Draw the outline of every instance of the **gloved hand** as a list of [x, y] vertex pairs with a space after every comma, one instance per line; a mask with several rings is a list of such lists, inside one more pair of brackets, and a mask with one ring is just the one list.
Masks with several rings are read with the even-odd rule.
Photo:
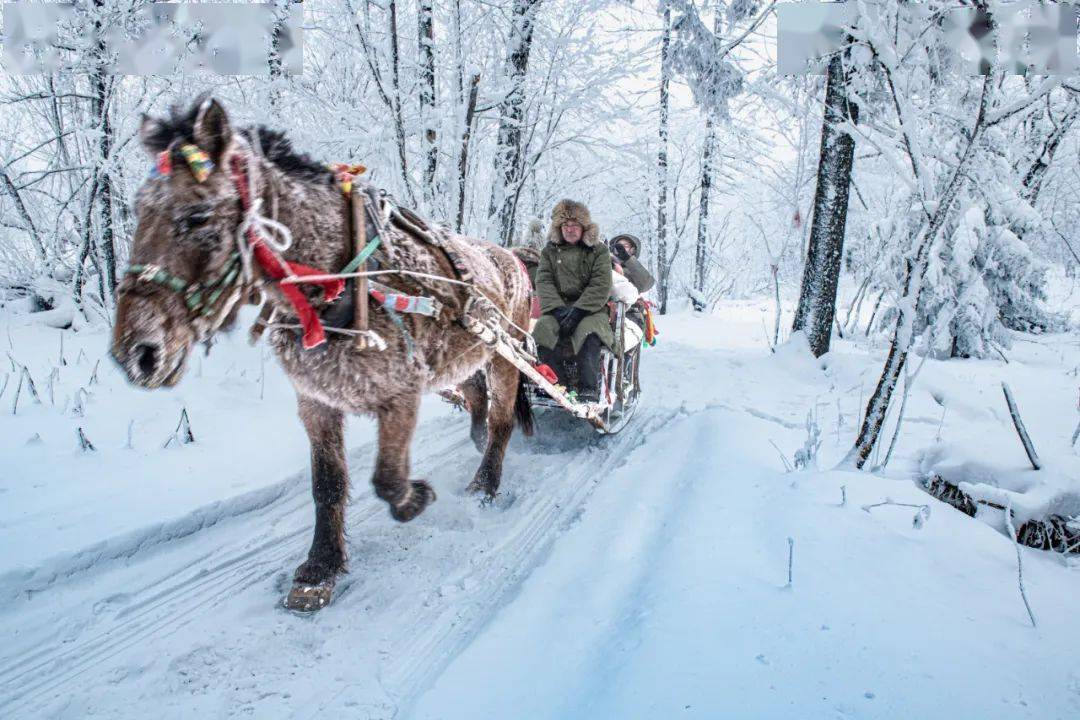
[[555, 318], [557, 322], [561, 323], [566, 316], [572, 310], [572, 306], [563, 306], [555, 308], [550, 314]]
[[630, 256], [629, 252], [626, 249], [621, 243], [614, 243], [611, 249], [611, 254], [621, 263], [625, 263], [629, 260]]
[[566, 336], [571, 335], [575, 330], [580, 321], [588, 314], [587, 311], [577, 307], [571, 307], [568, 312], [560, 321], [560, 336]]

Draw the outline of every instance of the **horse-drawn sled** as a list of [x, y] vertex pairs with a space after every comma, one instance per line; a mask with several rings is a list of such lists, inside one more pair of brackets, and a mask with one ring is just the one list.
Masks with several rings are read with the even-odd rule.
[[[556, 350], [568, 359], [562, 366], [562, 374], [558, 375], [548, 366], [538, 362], [534, 346], [527, 342], [519, 342], [511, 337], [500, 337], [498, 330], [477, 327], [478, 332], [489, 332], [487, 342], [492, 342], [497, 352], [518, 367], [522, 374], [523, 391], [533, 411], [566, 413], [590, 424], [601, 434], [616, 434], [628, 424], [636, 408], [640, 395], [639, 371], [643, 344], [643, 330], [629, 316], [632, 307], [621, 301], [609, 302], [612, 327], [616, 337], [616, 345], [613, 349], [602, 348], [600, 354], [600, 386], [597, 401], [581, 399], [576, 390], [578, 369], [573, 363], [569, 342], [565, 339]], [[440, 393], [446, 401], [470, 411], [470, 399], [459, 390], [447, 390]]]
[[411, 521], [436, 499], [430, 482], [410, 476], [409, 453], [423, 393], [456, 386], [469, 404], [473, 433], [483, 457], [468, 489], [492, 498], [499, 490], [506, 448], [516, 421], [527, 435], [532, 429], [532, 406], [556, 406], [609, 434], [624, 426], [637, 402], [640, 347], [619, 304], [614, 310], [619, 352], [604, 351], [603, 390], [597, 402], [582, 402], [540, 363], [530, 332], [530, 280], [521, 260], [507, 249], [465, 237], [422, 220], [377, 189], [295, 152], [283, 134], [260, 127], [233, 127], [220, 103], [204, 98], [166, 118], [144, 118], [139, 136], [155, 165], [136, 196], [137, 222], [129, 266], [119, 289], [111, 352], [132, 383], [145, 388], [172, 387], [182, 378], [192, 348], [236, 322], [238, 307], [245, 302], [263, 304], [253, 335], [264, 332], [296, 392], [300, 418], [309, 437], [315, 520], [311, 549], [296, 571], [285, 606], [296, 611], [314, 611], [328, 604], [337, 578], [346, 568], [345, 516], [348, 482], [343, 428], [346, 414], [372, 415], [378, 423], [378, 447], [371, 484], [397, 522]]

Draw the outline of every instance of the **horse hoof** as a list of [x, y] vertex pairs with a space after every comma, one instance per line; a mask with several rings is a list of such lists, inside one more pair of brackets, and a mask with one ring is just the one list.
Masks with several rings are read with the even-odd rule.
[[489, 484], [479, 479], [475, 479], [467, 486], [466, 491], [471, 494], [483, 494], [482, 504], [489, 504], [493, 501], [497, 494], [497, 489], [493, 489]]
[[317, 584], [310, 584], [295, 581], [283, 604], [286, 608], [293, 611], [306, 613], [318, 611], [329, 604], [334, 587], [334, 580], [330, 579]]
[[408, 522], [421, 514], [426, 507], [436, 500], [436, 495], [433, 489], [426, 481], [414, 480], [411, 484], [411, 491], [404, 501], [397, 505], [391, 505], [391, 514], [394, 519], [400, 522]]

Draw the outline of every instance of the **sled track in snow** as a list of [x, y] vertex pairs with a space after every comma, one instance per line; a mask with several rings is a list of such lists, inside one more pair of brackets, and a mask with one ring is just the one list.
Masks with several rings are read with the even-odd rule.
[[[158, 578], [135, 590], [110, 594], [95, 604], [87, 625], [95, 625], [95, 617], [108, 611], [110, 605], [120, 605], [104, 628], [88, 637], [66, 642], [59, 637], [33, 651], [40, 638], [27, 638], [28, 642], [8, 645], [0, 656], [0, 709], [3, 715], [27, 710], [46, 695], [57, 692], [86, 673], [144, 641], [178, 631], [193, 618], [242, 591], [278, 573], [287, 572], [302, 559], [310, 540], [310, 496], [306, 493], [284, 498], [258, 511], [231, 519], [249, 523], [277, 511], [283, 516], [302, 515], [301, 526], [282, 533], [262, 533], [214, 553], [199, 555], [176, 569], [159, 571]], [[377, 515], [387, 513], [383, 502], [375, 500], [365, 477], [372, 464], [375, 443], [367, 443], [350, 453], [352, 482], [366, 490], [352, 500], [347, 525], [352, 532]], [[417, 463], [425, 471], [441, 453], [471, 451], [471, 442], [460, 439], [439, 445], [433, 459]], [[438, 423], [431, 423], [417, 438], [429, 443], [440, 434]], [[132, 558], [145, 561], [177, 543], [164, 543], [149, 550], [144, 558]], [[342, 592], [350, 585], [348, 575], [341, 583]], [[61, 591], [60, 583], [49, 592]], [[220, 557], [207, 567], [208, 559]]]
[[536, 494], [528, 506], [515, 505], [509, 512], [518, 512], [526, 518], [516, 533], [505, 538], [491, 551], [492, 562], [470, 569], [466, 574], [471, 582], [467, 591], [453, 596], [443, 603], [416, 608], [415, 621], [391, 642], [402, 649], [380, 674], [380, 682], [398, 706], [393, 718], [407, 717], [414, 703], [453, 659], [467, 646], [499, 609], [509, 601], [523, 582], [540, 563], [557, 537], [575, 521], [598, 482], [625, 462], [625, 452], [637, 446], [648, 432], [663, 425], [679, 412], [639, 412], [636, 422], [622, 434], [603, 438], [601, 452], [577, 451], [574, 455], [597, 461], [572, 464], [572, 469], [550, 483], [553, 492]]
[[[6, 647], [0, 657], [0, 715], [15, 717], [79, 692], [131, 650], [176, 632], [246, 590], [280, 574], [285, 577], [306, 551], [310, 533], [310, 498], [306, 493], [284, 497], [268, 506], [228, 521], [248, 526], [261, 522], [264, 529], [205, 553], [188, 537], [165, 543], [129, 560], [137, 578], [139, 564], [152, 579], [135, 588], [108, 594], [90, 607], [72, 602], [53, 611], [51, 622], [75, 621], [75, 636], [69, 640], [50, 623], [28, 624], [28, 633]], [[636, 446], [650, 430], [670, 420], [677, 412], [642, 412], [624, 433], [551, 455], [516, 452], [514, 464], [564, 467], [564, 471], [543, 478], [543, 488], [503, 511], [519, 518], [478, 564], [465, 557], [442, 582], [456, 583], [464, 589], [447, 597], [437, 596], [400, 598], [403, 608], [392, 608], [410, 621], [391, 627], [388, 645], [397, 649], [376, 672], [378, 682], [395, 708], [387, 717], [403, 717], [420, 694], [512, 596], [560, 533], [574, 521], [599, 479], [621, 465], [626, 451]], [[445, 465], [447, 455], [461, 464], [477, 462], [470, 441], [455, 434], [447, 440], [444, 423], [436, 420], [421, 427], [416, 447], [423, 450], [415, 463], [421, 477]], [[374, 450], [370, 443], [351, 452], [353, 487], [366, 489], [352, 501], [347, 522], [350, 535], [356, 539], [371, 520], [386, 513], [384, 504], [374, 499], [366, 481]], [[352, 587], [378, 583], [378, 576], [361, 572], [341, 578], [332, 608], [341, 611], [364, 602], [365, 596], [353, 597]], [[184, 543], [193, 543], [192, 554], [169, 567], [144, 569], [158, 554], [184, 550]], [[342, 698], [331, 697], [322, 704], [327, 708]], [[442, 498], [446, 502], [461, 502], [462, 498]], [[63, 590], [59, 582], [48, 595]], [[514, 495], [511, 479], [505, 490]]]

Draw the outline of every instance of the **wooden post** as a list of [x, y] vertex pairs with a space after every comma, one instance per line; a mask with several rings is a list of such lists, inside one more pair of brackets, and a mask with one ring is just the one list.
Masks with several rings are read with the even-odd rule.
[[[354, 243], [354, 258], [358, 255], [367, 245], [365, 201], [360, 190], [355, 184], [350, 194]], [[369, 289], [367, 276], [357, 277], [354, 286], [354, 329], [360, 331], [367, 331], [369, 326], [368, 309], [368, 297]], [[357, 272], [363, 273], [368, 265], [365, 261], [357, 268]], [[357, 336], [357, 345], [363, 345], [366, 341], [362, 336]]]

